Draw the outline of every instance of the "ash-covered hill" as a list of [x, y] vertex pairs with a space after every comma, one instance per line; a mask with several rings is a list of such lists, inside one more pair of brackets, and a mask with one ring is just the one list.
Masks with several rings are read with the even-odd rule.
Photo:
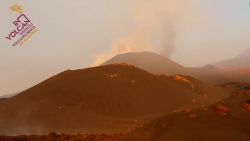
[[70, 133], [97, 132], [119, 132], [123, 129], [130, 128], [131, 121], [136, 124], [140, 121], [140, 117], [152, 116], [171, 112], [175, 109], [181, 107], [198, 107], [202, 105], [210, 104], [227, 96], [227, 94], [222, 90], [182, 76], [175, 76], [171, 77], [154, 75], [131, 65], [123, 64], [114, 64], [110, 65], [78, 70], [69, 70], [52, 77], [37, 85], [13, 97], [0, 102], [0, 134], [40, 134], [54, 132]]

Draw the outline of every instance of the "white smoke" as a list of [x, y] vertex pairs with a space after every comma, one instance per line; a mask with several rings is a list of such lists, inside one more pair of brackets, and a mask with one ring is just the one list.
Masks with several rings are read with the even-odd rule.
[[92, 66], [95, 66], [100, 64], [112, 57], [118, 54], [129, 52], [146, 51], [152, 51], [160, 53], [161, 55], [169, 57], [173, 53], [175, 49], [175, 41], [177, 34], [176, 29], [177, 31], [179, 23], [183, 24], [183, 22], [193, 22], [194, 20], [192, 16], [193, 12], [192, 9], [186, 0], [136, 0], [132, 3], [134, 4], [134, 9], [132, 18], [133, 20], [133, 27], [129, 35], [118, 40], [113, 42], [112, 49], [108, 52], [103, 53], [96, 56]]

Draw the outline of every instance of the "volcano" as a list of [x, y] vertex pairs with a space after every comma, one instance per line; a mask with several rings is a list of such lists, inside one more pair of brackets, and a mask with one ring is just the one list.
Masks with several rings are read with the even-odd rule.
[[147, 71], [156, 74], [174, 75], [178, 74], [189, 75], [194, 77], [205, 82], [212, 84], [220, 84], [232, 81], [227, 78], [226, 77], [220, 69], [212, 65], [208, 65], [203, 67], [197, 68], [195, 68], [185, 67], [167, 58], [152, 52], [133, 52], [131, 53], [127, 53], [118, 55], [103, 63], [102, 65], [104, 65], [116, 63], [128, 63], [134, 65]]
[[125, 64], [113, 64], [103, 66], [90, 68], [79, 70], [68, 70], [56, 75], [17, 95], [0, 102], [0, 134], [6, 135], [27, 134], [46, 134], [51, 132], [75, 134], [78, 133], [98, 133], [123, 132], [131, 129], [131, 126], [137, 125], [141, 122], [154, 116], [173, 112], [172, 111], [181, 107], [198, 107], [211, 104], [228, 96], [222, 89], [210, 86], [200, 81], [188, 76], [173, 76], [155, 75], [131, 65]]

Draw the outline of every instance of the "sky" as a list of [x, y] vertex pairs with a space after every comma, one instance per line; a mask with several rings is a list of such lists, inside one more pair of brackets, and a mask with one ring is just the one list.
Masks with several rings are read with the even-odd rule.
[[[250, 23], [250, 9], [248, 0], [163, 0], [73, 0], [44, 0], [40, 1], [24, 0], [0, 0], [0, 77], [0, 95], [8, 94], [22, 91], [50, 77], [68, 69], [80, 69], [99, 64], [109, 58], [121, 53], [132, 51], [152, 51], [163, 55], [185, 66], [201, 66], [236, 56], [249, 47]], [[22, 6], [25, 13], [38, 29], [38, 32], [26, 43], [20, 47], [13, 47], [9, 41], [5, 38], [13, 28], [12, 22], [18, 15], [9, 9], [14, 4], [18, 4]]]

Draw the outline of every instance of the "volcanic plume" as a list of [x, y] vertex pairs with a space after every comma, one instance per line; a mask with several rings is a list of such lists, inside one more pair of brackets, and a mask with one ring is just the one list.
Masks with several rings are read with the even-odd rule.
[[149, 1], [137, 0], [131, 3], [134, 3], [132, 14], [132, 24], [133, 26], [129, 34], [114, 41], [112, 45], [112, 49], [108, 52], [102, 53], [96, 57], [92, 65], [99, 65], [106, 60], [116, 55], [123, 53], [141, 51], [154, 51], [158, 52], [162, 55], [168, 57], [174, 52], [175, 48], [175, 41], [177, 34], [178, 23], [180, 23], [184, 20], [189, 22], [196, 20], [192, 16], [192, 10], [186, 11], [184, 10], [191, 8], [186, 1], [182, 0], [170, 1], [161, 0]]

